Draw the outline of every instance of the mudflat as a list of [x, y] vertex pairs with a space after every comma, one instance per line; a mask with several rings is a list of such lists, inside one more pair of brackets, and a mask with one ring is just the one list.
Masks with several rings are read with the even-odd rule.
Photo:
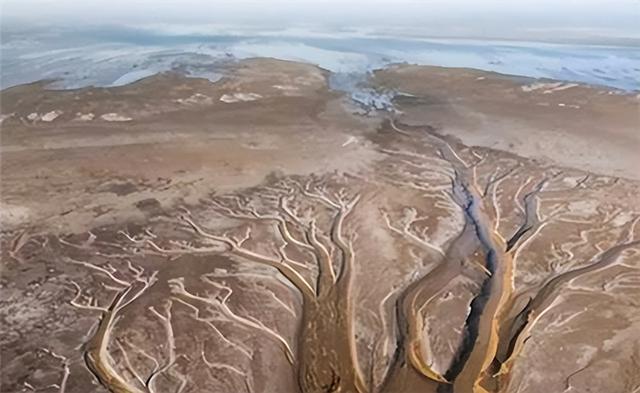
[[312, 65], [268, 59], [253, 59], [230, 64], [218, 83], [166, 72], [122, 87], [49, 90], [45, 81], [2, 90], [1, 167], [2, 267], [0, 313], [2, 320], [2, 391], [117, 392], [561, 392], [600, 391], [626, 393], [640, 390], [640, 309], [639, 98], [633, 93], [556, 81], [534, 80], [471, 70], [401, 65], [376, 72], [369, 82], [376, 89], [395, 92], [395, 112], [374, 112], [362, 117], [345, 96], [328, 88], [328, 72]]

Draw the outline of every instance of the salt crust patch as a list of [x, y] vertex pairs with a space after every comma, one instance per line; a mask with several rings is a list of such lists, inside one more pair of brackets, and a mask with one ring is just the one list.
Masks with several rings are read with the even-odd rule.
[[527, 85], [521, 86], [521, 90], [525, 92], [531, 92], [539, 90], [544, 89], [544, 94], [549, 94], [555, 91], [559, 91], [567, 89], [573, 87], [577, 86], [577, 84], [566, 84], [562, 82], [548, 83], [537, 82]]
[[253, 93], [234, 93], [232, 94], [225, 94], [220, 97], [220, 101], [227, 103], [245, 102], [258, 100], [263, 97], [259, 94]]
[[63, 112], [59, 110], [53, 110], [55, 111], [51, 111], [45, 114], [41, 117], [41, 121], [45, 122], [49, 122], [53, 121], [60, 116]]
[[92, 113], [88, 113], [86, 114], [78, 112], [77, 114], [76, 112], [76, 119], [74, 120], [85, 121], [90, 121], [94, 119], [95, 117], [96, 116]]
[[105, 121], [114, 122], [119, 122], [130, 121], [133, 119], [116, 113], [107, 113], [102, 115], [101, 114], [100, 118]]
[[9, 118], [13, 116], [13, 113], [9, 114], [0, 114], [0, 125], [8, 118]]
[[184, 99], [181, 98], [174, 101], [180, 104], [210, 104], [214, 101], [209, 96], [199, 93], [195, 93], [189, 97]]

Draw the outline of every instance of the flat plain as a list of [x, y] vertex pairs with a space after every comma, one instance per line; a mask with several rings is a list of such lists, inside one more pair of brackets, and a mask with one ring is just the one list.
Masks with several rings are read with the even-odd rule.
[[75, 393], [256, 392], [474, 392], [587, 392], [640, 393], [640, 170], [639, 97], [633, 93], [549, 80], [535, 80], [464, 69], [400, 65], [376, 72], [369, 82], [376, 90], [397, 92], [394, 111], [363, 114], [343, 95], [328, 88], [329, 72], [308, 64], [254, 58], [230, 65], [217, 83], [165, 72], [122, 87], [49, 90], [44, 82], [2, 90], [1, 301], [2, 391]]

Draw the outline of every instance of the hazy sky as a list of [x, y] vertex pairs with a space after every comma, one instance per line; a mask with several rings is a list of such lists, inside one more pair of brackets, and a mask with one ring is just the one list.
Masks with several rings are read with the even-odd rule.
[[240, 0], [229, 1], [205, 0], [0, 0], [2, 18], [5, 28], [15, 26], [26, 28], [40, 24], [81, 25], [123, 24], [136, 25], [178, 24], [182, 25], [209, 24], [270, 26], [284, 27], [309, 26], [336, 28], [354, 28], [401, 29], [428, 34], [447, 35], [473, 34], [504, 37], [510, 36], [568, 34], [578, 36], [621, 36], [640, 37], [640, 0], [413, 0], [264, 0], [260, 1]]

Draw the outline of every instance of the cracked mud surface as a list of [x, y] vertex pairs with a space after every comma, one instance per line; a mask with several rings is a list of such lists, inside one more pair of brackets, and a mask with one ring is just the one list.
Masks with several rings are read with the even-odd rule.
[[[402, 66], [376, 74], [373, 83], [410, 94], [395, 100], [399, 113], [355, 116], [343, 97], [327, 89], [326, 72], [312, 66], [259, 58], [235, 64], [218, 83], [164, 74], [119, 88], [51, 91], [36, 83], [2, 91], [2, 298], [0, 302], [3, 392], [368, 392], [640, 392], [640, 215], [635, 147], [639, 142], [632, 128], [638, 98], [582, 86], [542, 85], [488, 73]], [[563, 146], [583, 137], [598, 147], [592, 160], [582, 144], [566, 154]], [[544, 140], [552, 129], [554, 141]]]

